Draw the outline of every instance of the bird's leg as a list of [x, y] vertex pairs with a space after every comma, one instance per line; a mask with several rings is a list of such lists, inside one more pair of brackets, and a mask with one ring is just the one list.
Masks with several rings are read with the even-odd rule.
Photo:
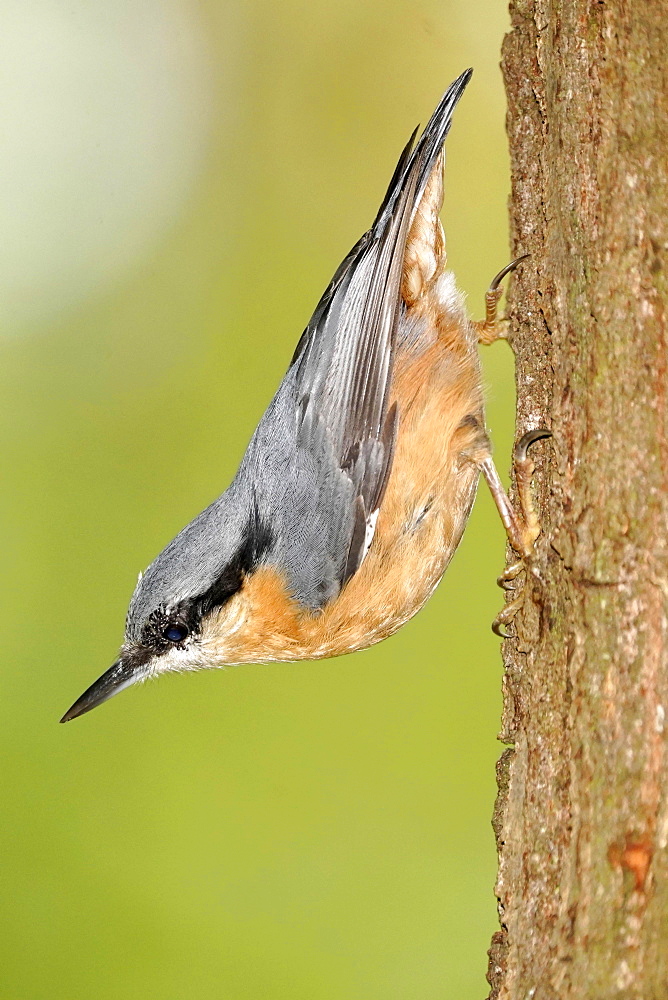
[[[502, 484], [490, 453], [477, 463], [487, 483], [504, 525], [510, 545], [518, 554], [520, 558], [509, 566], [498, 579], [499, 585], [505, 589], [512, 589], [510, 585], [525, 567], [525, 562], [532, 554], [535, 542], [540, 533], [540, 524], [531, 494], [531, 481], [535, 463], [528, 457], [528, 449], [537, 440], [552, 436], [546, 429], [537, 429], [524, 434], [515, 447], [513, 455], [513, 464], [520, 511], [515, 510]], [[492, 630], [499, 636], [506, 638], [510, 635], [502, 629], [511, 623], [524, 601], [524, 586], [493, 621]]]
[[[552, 436], [545, 428], [525, 433], [516, 446], [513, 455], [513, 463], [519, 507], [519, 512], [513, 507], [500, 479], [489, 450], [484, 454], [469, 457], [479, 468], [485, 478], [504, 525], [510, 545], [520, 557], [505, 569], [497, 581], [502, 588], [514, 591], [515, 595], [494, 620], [492, 628], [496, 634], [505, 638], [510, 634], [502, 630], [511, 623], [524, 601], [524, 586], [517, 588], [513, 587], [513, 582], [526, 566], [525, 562], [532, 554], [535, 541], [540, 533], [540, 524], [531, 495], [531, 482], [535, 464], [528, 456], [528, 448], [537, 440]], [[509, 319], [497, 315], [498, 305], [503, 293], [502, 280], [530, 255], [525, 254], [514, 259], [493, 278], [485, 296], [485, 319], [473, 323], [480, 344], [488, 345], [500, 339], [508, 339]]]
[[530, 255], [526, 254], [515, 259], [498, 273], [493, 279], [485, 296], [485, 319], [481, 321], [474, 321], [473, 325], [477, 333], [479, 342], [483, 344], [488, 345], [499, 339], [507, 339], [509, 322], [505, 317], [498, 317], [497, 312], [498, 305], [503, 293], [501, 282], [505, 276], [514, 271], [521, 262]]

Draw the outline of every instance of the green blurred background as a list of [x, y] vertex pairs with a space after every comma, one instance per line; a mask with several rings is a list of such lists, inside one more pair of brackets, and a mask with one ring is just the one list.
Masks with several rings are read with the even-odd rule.
[[[2, 672], [2, 932], [0, 938], [0, 997], [14, 1000], [37, 998], [291, 1000], [477, 999], [485, 995], [486, 948], [496, 926], [492, 813], [501, 674], [498, 642], [488, 628], [503, 599], [494, 582], [503, 560], [505, 538], [483, 487], [461, 549], [429, 607], [395, 637], [365, 653], [315, 664], [253, 666], [175, 678], [132, 690], [79, 721], [60, 728], [57, 718], [115, 656], [136, 575], [177, 531], [225, 487], [322, 291], [343, 255], [369, 224], [413, 124], [425, 121], [446, 85], [468, 64], [476, 67], [449, 140], [445, 224], [451, 262], [477, 316], [489, 278], [508, 261], [504, 101], [497, 61], [507, 18], [504, 0], [344, 0], [340, 3], [255, 0], [5, 1], [0, 54], [7, 154], [2, 171], [0, 274], [4, 503], [4, 668]], [[512, 359], [506, 346], [484, 350], [491, 428], [502, 473], [508, 464], [513, 418]]]

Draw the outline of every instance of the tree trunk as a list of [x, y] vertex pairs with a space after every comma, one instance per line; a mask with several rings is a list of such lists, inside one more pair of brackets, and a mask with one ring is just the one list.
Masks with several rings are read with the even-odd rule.
[[499, 793], [495, 815], [500, 864], [497, 888], [501, 925], [490, 950], [491, 997], [501, 1000], [596, 1000], [668, 998], [668, 356], [667, 352], [668, 180], [668, 1], [662, 0], [512, 0], [512, 30], [505, 40], [503, 63], [509, 103], [514, 255], [532, 254], [517, 274], [509, 305], [518, 367], [518, 432], [543, 425], [552, 428], [553, 441], [533, 446], [539, 461], [534, 483], [544, 529], [527, 575], [526, 604], [516, 620], [517, 637], [505, 642], [503, 741], [511, 745], [499, 762]]

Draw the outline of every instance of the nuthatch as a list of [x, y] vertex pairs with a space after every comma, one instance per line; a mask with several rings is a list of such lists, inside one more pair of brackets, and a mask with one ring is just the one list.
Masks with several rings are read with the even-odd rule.
[[[496, 472], [485, 427], [478, 341], [487, 344], [506, 334], [497, 315], [501, 279], [519, 263], [515, 261], [496, 276], [487, 294], [485, 321], [469, 321], [452, 272], [448, 271], [440, 216], [443, 194], [443, 147], [454, 109], [472, 74], [468, 69], [449, 87], [416, 144], [416, 130], [402, 153], [374, 223], [341, 263], [299, 342], [289, 368], [251, 440], [233, 482], [225, 492], [176, 536], [140, 577], [130, 603], [120, 658], [71, 707], [61, 721], [73, 720], [137, 681], [160, 674], [250, 662], [289, 661], [330, 657], [365, 648], [393, 634], [423, 606], [439, 582], [461, 538], [472, 506], [480, 472], [486, 479], [519, 562], [503, 576], [504, 583], [518, 573], [540, 530], [529, 493], [532, 468], [526, 448], [546, 431], [533, 432], [521, 440], [514, 456], [520, 512], [514, 510]], [[505, 607], [495, 625], [508, 624], [522, 599], [518, 598]]]

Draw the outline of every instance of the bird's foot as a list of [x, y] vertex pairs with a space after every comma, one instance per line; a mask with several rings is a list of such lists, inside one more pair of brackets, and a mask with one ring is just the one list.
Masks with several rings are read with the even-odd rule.
[[492, 625], [494, 633], [506, 639], [513, 634], [503, 630], [511, 623], [524, 603], [525, 585], [515, 588], [512, 584], [522, 571], [526, 572], [527, 564], [541, 530], [540, 523], [531, 494], [531, 482], [535, 464], [528, 454], [529, 447], [537, 441], [552, 436], [548, 430], [541, 428], [525, 433], [516, 444], [513, 455], [513, 463], [519, 508], [519, 512], [513, 507], [501, 482], [490, 455], [479, 464], [485, 478], [504, 525], [510, 545], [521, 557], [502, 573], [498, 580], [500, 586], [513, 592], [514, 596], [495, 619]]
[[473, 325], [477, 333], [479, 343], [488, 345], [500, 339], [507, 339], [509, 328], [509, 319], [497, 316], [498, 304], [503, 294], [503, 288], [500, 284], [504, 277], [515, 270], [520, 263], [530, 255], [524, 254], [514, 260], [499, 272], [493, 279], [485, 296], [485, 319], [481, 321], [474, 321]]

